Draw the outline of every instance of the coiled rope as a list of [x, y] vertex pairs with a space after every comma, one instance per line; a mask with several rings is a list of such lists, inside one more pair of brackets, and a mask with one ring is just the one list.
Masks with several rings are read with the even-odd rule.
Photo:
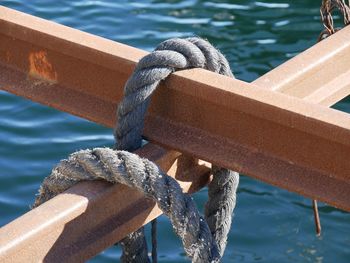
[[[191, 197], [183, 192], [176, 181], [162, 172], [155, 164], [134, 154], [122, 150], [133, 151], [141, 146], [145, 114], [150, 101], [150, 97], [160, 82], [175, 70], [193, 68], [204, 68], [225, 75], [233, 77], [227, 61], [223, 55], [206, 41], [199, 38], [189, 38], [185, 39], [171, 39], [160, 44], [155, 51], [141, 59], [134, 72], [125, 85], [125, 95], [118, 108], [118, 124], [115, 130], [116, 150], [105, 148], [96, 148], [92, 150], [84, 150], [71, 154], [69, 158], [60, 162], [42, 184], [35, 202], [34, 208], [81, 181], [103, 179], [112, 183], [121, 183], [137, 189], [156, 201], [160, 208], [170, 219], [176, 234], [181, 238], [186, 254], [195, 262], [219, 262], [224, 252], [232, 219], [232, 215], [236, 202], [236, 192], [239, 180], [239, 174], [229, 170], [213, 166], [213, 179], [209, 186], [209, 196], [205, 212], [205, 220], [201, 217]], [[141, 228], [124, 239], [121, 243], [123, 249], [122, 262], [149, 262], [143, 228]]]

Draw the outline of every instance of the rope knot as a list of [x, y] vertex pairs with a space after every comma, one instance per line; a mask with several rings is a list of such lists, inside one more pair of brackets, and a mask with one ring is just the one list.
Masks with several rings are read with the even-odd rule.
[[[34, 207], [37, 206], [80, 181], [102, 179], [112, 183], [121, 183], [136, 189], [156, 201], [161, 210], [167, 215], [172, 223], [174, 230], [182, 240], [187, 255], [192, 258], [192, 262], [219, 262], [225, 249], [227, 236], [231, 224], [232, 214], [235, 204], [239, 175], [231, 171], [220, 168], [213, 169], [213, 180], [209, 186], [209, 198], [206, 208], [206, 220], [200, 215], [192, 198], [183, 192], [177, 181], [164, 173], [153, 163], [127, 151], [132, 151], [140, 147], [142, 143], [142, 133], [145, 116], [152, 94], [160, 82], [173, 72], [180, 69], [199, 68], [210, 70], [217, 73], [233, 77], [228, 62], [222, 54], [205, 40], [196, 37], [184, 39], [172, 39], [165, 41], [158, 46], [155, 51], [140, 60], [133, 73], [126, 83], [124, 90], [124, 99], [120, 102], [117, 112], [118, 124], [115, 129], [114, 134], [116, 141], [115, 150], [107, 148], [96, 148], [92, 150], [84, 150], [71, 154], [67, 160], [62, 160], [52, 172], [44, 181], [35, 202]], [[147, 254], [147, 246], [142, 228], [127, 236], [121, 243], [123, 249], [122, 262], [149, 262]]]

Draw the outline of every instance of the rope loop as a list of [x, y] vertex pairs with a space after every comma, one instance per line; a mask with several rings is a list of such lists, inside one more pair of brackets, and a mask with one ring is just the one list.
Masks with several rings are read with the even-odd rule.
[[[193, 262], [219, 262], [220, 258], [215, 241], [212, 237], [210, 230], [205, 220], [199, 213], [193, 200], [189, 195], [182, 193], [182, 190], [176, 180], [162, 172], [153, 162], [126, 151], [117, 151], [107, 148], [97, 148], [90, 150], [81, 150], [70, 155], [67, 160], [62, 160], [53, 170], [50, 176], [46, 177], [40, 188], [39, 193], [33, 206], [36, 207], [79, 182], [86, 181], [98, 180], [102, 179], [111, 183], [120, 183], [136, 189], [155, 201], [164, 214], [168, 216], [176, 233], [182, 240], [187, 255], [192, 258]], [[126, 262], [141, 261], [133, 255], [123, 254], [125, 262]], [[123, 245], [128, 245], [126, 240]], [[134, 260], [130, 261], [129, 256]], [[136, 236], [141, 234], [137, 232]]]
[[[144, 121], [151, 96], [161, 81], [177, 70], [193, 68], [201, 68], [210, 70], [217, 73], [233, 77], [228, 62], [222, 54], [205, 40], [195, 37], [184, 39], [172, 39], [165, 41], [158, 46], [155, 51], [140, 60], [133, 73], [125, 84], [124, 91], [124, 99], [120, 102], [117, 112], [118, 122], [114, 131], [116, 142], [115, 149], [103, 148], [96, 148], [92, 150], [83, 150], [71, 154], [67, 160], [62, 160], [52, 171], [51, 175], [46, 178], [42, 184], [35, 202], [34, 208], [77, 183], [81, 181], [89, 181], [102, 179], [112, 183], [120, 183], [136, 189], [156, 201], [159, 207], [169, 218], [177, 235], [181, 238], [186, 254], [196, 263], [214, 263], [219, 262], [224, 252], [233, 212], [236, 202], [236, 195], [239, 179], [239, 174], [223, 168], [212, 166], [213, 179], [209, 186], [209, 196], [205, 212], [205, 219], [200, 215], [193, 200], [188, 194], [184, 194], [177, 181], [163, 172], [154, 163], [129, 152], [141, 147]], [[143, 228], [130, 234], [120, 242], [123, 250], [121, 261], [127, 263], [151, 262], [148, 257], [147, 246]], [[154, 254], [153, 261], [157, 261]]]
[[[160, 82], [173, 72], [179, 70], [194, 68], [203, 68], [226, 76], [233, 77], [229, 64], [225, 57], [207, 41], [197, 37], [182, 39], [176, 38], [167, 40], [159, 44], [154, 51], [140, 60], [133, 73], [128, 80], [124, 88], [124, 98], [119, 105], [117, 112], [118, 125], [116, 127], [114, 133], [116, 141], [115, 149], [133, 151], [141, 146], [142, 138], [142, 133], [146, 111], [150, 102], [150, 97], [158, 86]], [[223, 254], [226, 246], [227, 238], [232, 219], [232, 215], [236, 202], [236, 192], [239, 180], [239, 174], [228, 170], [219, 168], [213, 170], [213, 182], [209, 184], [209, 197], [205, 212], [206, 219], [209, 225], [210, 231], [216, 242], [220, 258]], [[130, 246], [123, 246], [123, 255], [132, 253], [135, 249], [132, 242], [127, 241]], [[146, 239], [141, 235], [135, 235], [131, 238], [139, 237], [135, 240], [135, 244], [139, 244]], [[133, 262], [131, 257], [128, 261], [123, 262]], [[226, 182], [224, 183], [219, 186], [219, 182]]]

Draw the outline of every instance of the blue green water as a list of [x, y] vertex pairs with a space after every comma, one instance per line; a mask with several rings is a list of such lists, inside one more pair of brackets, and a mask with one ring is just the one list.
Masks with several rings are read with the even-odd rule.
[[[72, 27], [150, 51], [161, 41], [173, 37], [183, 37], [195, 35], [207, 38], [227, 56], [237, 78], [247, 81], [253, 80], [314, 44], [321, 29], [319, 18], [319, 1], [312, 0], [274, 1], [267, 0], [261, 1], [244, 0], [228, 1], [171, 0], [117, 1], [66, 1], [48, 0], [44, 1], [2, 0], [0, 4]], [[323, 232], [321, 237], [315, 237], [312, 211], [309, 200], [297, 195], [262, 183], [243, 176], [239, 188], [238, 203], [226, 253], [223, 262], [313, 262], [350, 263], [350, 214], [336, 209], [325, 204], [319, 203]], [[27, 211], [42, 180], [59, 160], [78, 149], [112, 145], [113, 139], [111, 130], [61, 112], [42, 106], [4, 92], [0, 93], [0, 226], [4, 225]], [[159, 226], [159, 252], [160, 262], [188, 262], [183, 252], [181, 244], [172, 231], [167, 219], [162, 216]], [[107, 250], [90, 262], [118, 262], [120, 251], [115, 247]], [[338, 103], [335, 107], [340, 110], [350, 112], [350, 98]], [[201, 209], [206, 199], [206, 192], [203, 190], [194, 196]], [[339, 17], [335, 22], [340, 23]]]

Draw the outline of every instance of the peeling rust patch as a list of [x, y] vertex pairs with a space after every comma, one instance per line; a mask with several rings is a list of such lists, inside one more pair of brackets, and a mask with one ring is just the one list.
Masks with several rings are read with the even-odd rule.
[[29, 54], [29, 76], [42, 79], [53, 83], [57, 82], [57, 73], [54, 69], [48, 58], [47, 53], [46, 51], [36, 51], [38, 52], [33, 52]]

